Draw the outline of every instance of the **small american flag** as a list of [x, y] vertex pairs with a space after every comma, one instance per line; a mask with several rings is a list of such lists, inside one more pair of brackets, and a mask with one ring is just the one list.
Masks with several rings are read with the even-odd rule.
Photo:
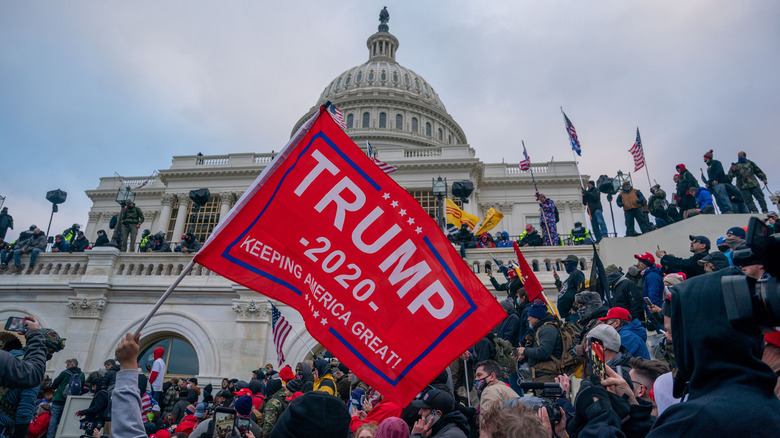
[[384, 173], [388, 174], [393, 172], [397, 170], [397, 168], [393, 166], [379, 160], [375, 158], [373, 150], [371, 145], [369, 141], [366, 141], [368, 158], [369, 157]]
[[522, 144], [523, 146], [523, 150], [524, 160], [520, 161], [519, 166], [520, 170], [522, 171], [526, 171], [530, 170], [530, 163], [531, 165], [530, 159], [527, 153], [526, 148], [523, 140]]
[[271, 304], [272, 312], [272, 323], [273, 341], [275, 346], [278, 359], [278, 364], [280, 368], [285, 360], [283, 349], [283, 346], [286, 339], [292, 328], [286, 319], [273, 304]]
[[330, 115], [336, 124], [340, 126], [342, 130], [346, 130], [346, 124], [342, 113], [334, 104], [330, 104], [327, 110]]
[[635, 166], [635, 172], [645, 166], [645, 159], [642, 145], [640, 135], [638, 128], [637, 129], [636, 141], [633, 146], [629, 150], [633, 157]]
[[581, 155], [581, 148], [575, 128], [561, 108], [565, 120], [566, 128], [568, 135], [569, 135], [572, 148], [580, 157]]

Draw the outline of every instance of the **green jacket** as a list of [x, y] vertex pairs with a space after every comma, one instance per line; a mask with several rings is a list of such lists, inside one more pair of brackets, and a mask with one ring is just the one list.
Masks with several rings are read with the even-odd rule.
[[85, 377], [84, 373], [77, 367], [72, 367], [61, 372], [58, 376], [52, 383], [52, 387], [57, 388], [51, 401], [56, 404], [65, 404], [66, 395], [64, 393], [68, 385], [71, 375], [77, 373], [80, 375], [82, 389], [84, 387]]
[[120, 223], [124, 224], [128, 224], [135, 225], [143, 223], [145, 219], [142, 210], [136, 206], [132, 206], [134, 207], [129, 207], [124, 210], [123, 211]]
[[648, 206], [651, 214], [661, 208], [666, 198], [666, 194], [664, 190], [658, 189], [652, 196], [649, 201]]
[[759, 180], [766, 180], [767, 178], [763, 171], [753, 162], [751, 160], [747, 160], [743, 163], [738, 162], [733, 164], [732, 168], [729, 170], [728, 175], [731, 178], [736, 177], [736, 185], [739, 190], [760, 187]]
[[282, 388], [266, 400], [263, 407], [263, 422], [261, 428], [263, 438], [269, 437], [274, 426], [286, 407], [286, 402], [282, 402], [285, 398], [285, 389]]

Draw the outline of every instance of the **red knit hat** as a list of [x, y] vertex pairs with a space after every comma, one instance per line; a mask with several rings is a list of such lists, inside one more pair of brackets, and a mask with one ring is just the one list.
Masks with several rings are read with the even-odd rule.
[[294, 379], [296, 377], [294, 373], [289, 365], [284, 366], [279, 372], [279, 375], [285, 383], [290, 380]]
[[703, 155], [704, 160], [705, 159], [712, 160], [713, 158], [713, 151], [712, 149]]

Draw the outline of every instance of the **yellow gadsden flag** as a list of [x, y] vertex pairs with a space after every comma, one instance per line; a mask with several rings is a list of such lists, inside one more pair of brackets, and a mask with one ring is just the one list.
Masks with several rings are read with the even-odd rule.
[[496, 227], [503, 217], [503, 213], [500, 212], [491, 207], [487, 212], [485, 217], [481, 225], [478, 230], [473, 233], [478, 236]]
[[468, 225], [470, 230], [473, 230], [480, 219], [476, 216], [472, 215], [462, 210], [450, 199], [446, 199], [446, 216], [447, 222], [459, 228], [464, 223]]

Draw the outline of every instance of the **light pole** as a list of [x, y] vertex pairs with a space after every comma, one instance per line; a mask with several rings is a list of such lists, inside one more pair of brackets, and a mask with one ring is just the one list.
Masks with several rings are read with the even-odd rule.
[[6, 198], [5, 197], [5, 196], [0, 195], [0, 207], [1, 209], [3, 205]]
[[[47, 238], [48, 238], [53, 217], [53, 214], [58, 211], [58, 204], [61, 204], [65, 202], [67, 197], [67, 192], [58, 189], [47, 192], [46, 199], [52, 203], [52, 211], [46, 233]], [[2, 204], [0, 201], [0, 207]]]
[[121, 247], [120, 243], [122, 239], [121, 232], [121, 218], [123, 210], [128, 202], [134, 202], [135, 195], [129, 187], [120, 187], [117, 193], [115, 201], [120, 205], [120, 210], [116, 217], [117, 218], [113, 233], [109, 245], [119, 249]]
[[[189, 194], [189, 198], [193, 201], [194, 205], [192, 211], [196, 215], [192, 223], [190, 232], [196, 235], [196, 226], [200, 208], [209, 202], [210, 198], [210, 192], [208, 188], [201, 188], [203, 189], [191, 190]], [[204, 238], [205, 241], [205, 235]]]
[[445, 230], [445, 217], [443, 213], [444, 209], [444, 199], [447, 195], [448, 188], [446, 179], [440, 176], [436, 179], [432, 179], [432, 194], [437, 198], [436, 217], [437, 224], [444, 233]]

